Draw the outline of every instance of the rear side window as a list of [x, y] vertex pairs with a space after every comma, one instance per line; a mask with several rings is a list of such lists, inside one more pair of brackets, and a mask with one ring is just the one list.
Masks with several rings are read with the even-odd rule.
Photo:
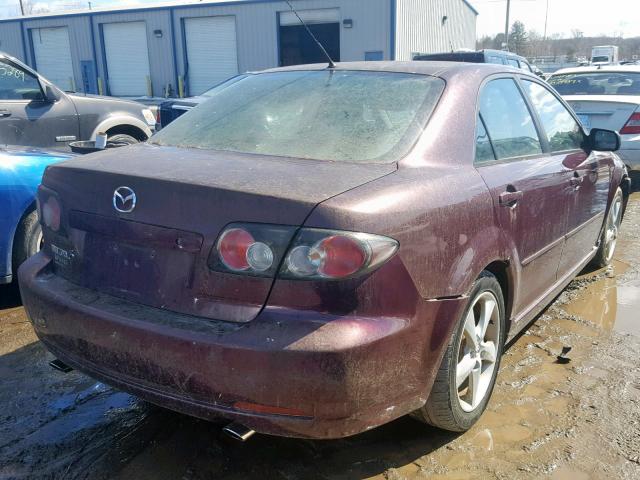
[[506, 78], [491, 81], [485, 85], [480, 97], [480, 113], [483, 118], [497, 158], [502, 159], [540, 154], [542, 150], [541, 143], [532, 117], [521, 93], [513, 79]]
[[537, 83], [527, 80], [523, 80], [523, 84], [539, 116], [549, 142], [552, 152], [580, 149], [584, 140], [584, 136], [581, 128], [563, 104], [545, 87]]
[[508, 64], [516, 68], [520, 68], [520, 66], [517, 60], [511, 59], [507, 59]]
[[487, 58], [487, 63], [496, 64], [504, 64], [504, 63], [501, 57], [494, 55], [489, 55]]

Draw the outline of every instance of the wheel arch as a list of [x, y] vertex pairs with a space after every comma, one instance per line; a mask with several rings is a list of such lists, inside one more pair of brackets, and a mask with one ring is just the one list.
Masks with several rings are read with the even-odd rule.
[[142, 141], [147, 140], [152, 134], [152, 132], [148, 125], [133, 116], [125, 115], [117, 115], [104, 120], [96, 126], [91, 135], [90, 140], [95, 140], [97, 133], [102, 132], [114, 134], [119, 133], [128, 134]]
[[5, 262], [6, 266], [6, 272], [3, 274], [12, 275], [13, 271], [13, 254], [16, 240], [16, 234], [18, 230], [18, 227], [28, 214], [36, 210], [37, 206], [36, 200], [33, 199], [23, 208], [20, 216], [14, 224], [9, 234], [7, 245], [6, 258]]
[[506, 260], [495, 260], [484, 267], [483, 271], [487, 271], [495, 276], [501, 288], [505, 304], [504, 306], [507, 331], [509, 331], [511, 323], [511, 314], [513, 310], [513, 305], [514, 297], [513, 292], [515, 291], [514, 284], [514, 276], [510, 270], [510, 262]]

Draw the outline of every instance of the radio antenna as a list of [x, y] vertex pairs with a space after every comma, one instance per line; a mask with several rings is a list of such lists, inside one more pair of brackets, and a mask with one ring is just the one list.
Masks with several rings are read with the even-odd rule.
[[321, 43], [316, 37], [305, 22], [302, 19], [298, 13], [291, 4], [289, 0], [284, 0], [289, 7], [292, 13], [297, 17], [300, 22], [305, 28], [308, 33], [322, 51], [324, 55], [328, 60], [329, 64], [328, 63], [328, 68], [333, 69], [336, 67], [334, 62], [324, 47]]

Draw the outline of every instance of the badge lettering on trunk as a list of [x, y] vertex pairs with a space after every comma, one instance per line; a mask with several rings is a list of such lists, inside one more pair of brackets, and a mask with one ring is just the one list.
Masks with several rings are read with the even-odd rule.
[[119, 212], [124, 213], [129, 213], [133, 211], [136, 205], [137, 198], [135, 193], [130, 187], [122, 186], [117, 188], [114, 192], [113, 199], [113, 205], [115, 209]]

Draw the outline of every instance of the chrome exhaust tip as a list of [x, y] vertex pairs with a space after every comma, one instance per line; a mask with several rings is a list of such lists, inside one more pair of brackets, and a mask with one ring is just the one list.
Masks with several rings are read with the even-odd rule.
[[50, 366], [55, 369], [64, 373], [67, 373], [73, 370], [73, 368], [69, 366], [60, 360], [59, 359], [55, 359], [50, 362], [49, 363]]
[[232, 422], [226, 426], [222, 429], [223, 433], [229, 437], [237, 441], [244, 442], [248, 440], [252, 436], [256, 433], [255, 431], [250, 429], [243, 425], [235, 422]]

